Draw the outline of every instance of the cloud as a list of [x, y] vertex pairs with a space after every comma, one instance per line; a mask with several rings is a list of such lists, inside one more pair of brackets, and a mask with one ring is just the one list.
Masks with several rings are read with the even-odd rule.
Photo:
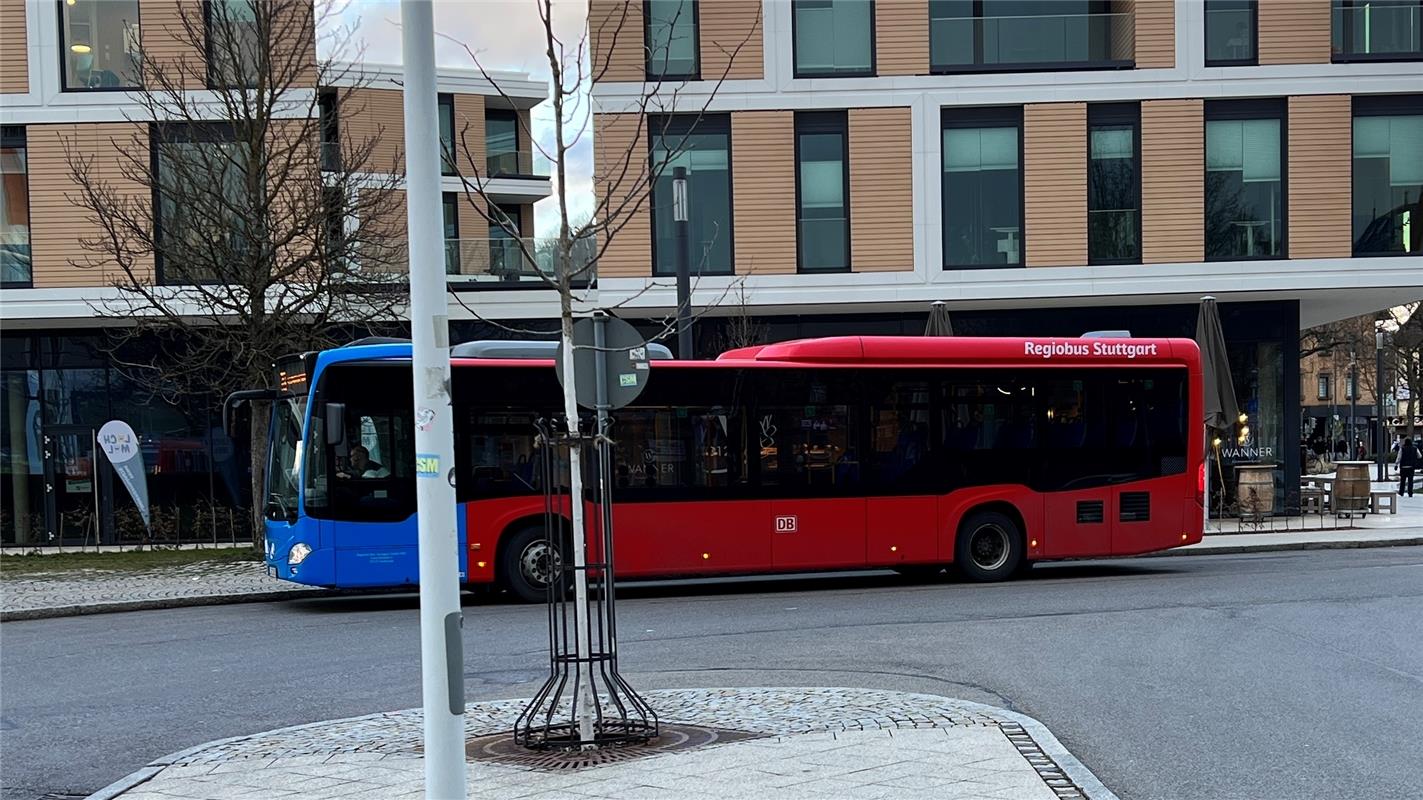
[[[486, 69], [527, 73], [532, 79], [551, 81], [544, 26], [539, 13], [541, 4], [533, 0], [437, 0], [434, 4], [437, 67], [472, 69], [476, 66], [466, 46]], [[340, 24], [354, 28], [362, 60], [371, 63], [400, 64], [402, 58], [399, 0], [351, 0], [335, 13]], [[590, 214], [593, 206], [592, 183], [592, 144], [591, 135], [583, 136], [566, 158], [570, 207], [575, 221]], [[585, 30], [586, 0], [553, 0], [554, 33], [565, 49], [564, 62], [573, 62]], [[552, 103], [544, 103], [534, 109], [532, 117], [535, 138], [550, 152], [553, 138]], [[558, 228], [556, 202], [550, 199], [536, 206], [536, 227], [541, 235]], [[586, 105], [586, 95], [578, 100]]]

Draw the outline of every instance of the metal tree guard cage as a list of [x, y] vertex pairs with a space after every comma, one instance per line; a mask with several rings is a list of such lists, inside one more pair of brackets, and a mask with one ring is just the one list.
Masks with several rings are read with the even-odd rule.
[[[613, 453], [606, 429], [573, 437], [556, 419], [539, 421], [536, 442], [539, 448], [545, 505], [545, 529], [550, 535], [551, 570], [547, 593], [549, 677], [517, 719], [513, 738], [520, 745], [539, 750], [577, 750], [613, 745], [644, 743], [659, 735], [659, 722], [655, 713], [618, 672], [615, 583], [612, 567], [614, 550], [610, 477], [613, 473]], [[585, 515], [587, 563], [583, 566], [587, 579], [587, 640], [580, 643], [576, 620], [576, 598], [570, 588], [578, 569], [573, 563], [571, 531], [565, 516], [574, 500], [569, 495], [570, 451], [577, 447], [583, 469], [589, 513]], [[580, 692], [591, 693], [592, 739], [580, 734]], [[598, 430], [591, 425], [580, 430]]]

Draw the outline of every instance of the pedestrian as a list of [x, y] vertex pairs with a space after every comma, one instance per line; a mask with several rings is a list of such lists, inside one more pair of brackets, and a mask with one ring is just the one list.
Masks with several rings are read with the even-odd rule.
[[1399, 465], [1400, 471], [1399, 496], [1406, 495], [1410, 498], [1414, 496], [1414, 474], [1420, 463], [1420, 453], [1418, 445], [1412, 440], [1408, 438], [1400, 448]]

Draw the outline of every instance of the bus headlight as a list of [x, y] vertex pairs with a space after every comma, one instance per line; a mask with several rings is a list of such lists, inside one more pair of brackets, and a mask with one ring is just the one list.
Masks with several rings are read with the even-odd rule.
[[312, 548], [307, 544], [302, 542], [298, 542], [291, 547], [287, 560], [289, 565], [297, 565], [303, 562], [306, 558], [312, 552]]

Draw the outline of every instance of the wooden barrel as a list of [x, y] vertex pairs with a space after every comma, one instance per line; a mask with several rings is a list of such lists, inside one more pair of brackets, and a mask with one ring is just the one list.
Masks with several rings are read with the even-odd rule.
[[1247, 520], [1261, 520], [1273, 514], [1275, 501], [1274, 464], [1237, 465], [1237, 492], [1239, 509], [1241, 518]]
[[1333, 487], [1333, 508], [1336, 513], [1368, 511], [1370, 499], [1370, 487], [1369, 469], [1372, 462], [1362, 461], [1341, 461], [1336, 464], [1336, 477]]

